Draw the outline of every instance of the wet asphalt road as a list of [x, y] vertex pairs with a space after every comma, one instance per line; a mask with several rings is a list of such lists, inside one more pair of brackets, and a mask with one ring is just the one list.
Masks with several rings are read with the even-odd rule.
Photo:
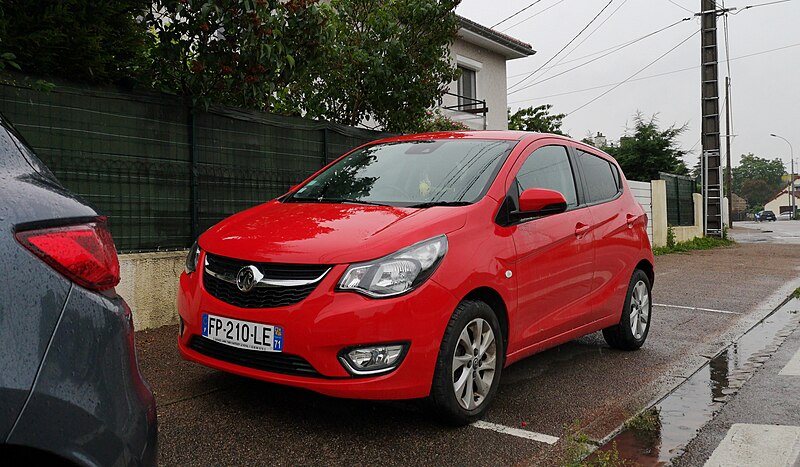
[[800, 220], [777, 220], [779, 221], [761, 222], [750, 221], [734, 222], [734, 228], [731, 232], [731, 236], [738, 242], [743, 243], [771, 243], [794, 244], [800, 244]]
[[[563, 465], [568, 444], [565, 430], [574, 423], [593, 440], [604, 439], [631, 415], [669, 392], [726, 345], [779, 304], [800, 282], [800, 248], [790, 244], [760, 242], [740, 244], [722, 249], [657, 257], [654, 302], [663, 306], [654, 307], [651, 333], [643, 349], [632, 353], [610, 350], [598, 332], [534, 356], [505, 369], [496, 400], [485, 421], [562, 438], [555, 446], [471, 426], [457, 429], [442, 426], [428, 416], [426, 404], [417, 401], [382, 403], [336, 399], [293, 388], [283, 387], [230, 375], [180, 360], [176, 347], [176, 325], [136, 333], [140, 367], [156, 393], [159, 421], [160, 465], [248, 465]], [[676, 307], [697, 307], [731, 312], [721, 313]]]

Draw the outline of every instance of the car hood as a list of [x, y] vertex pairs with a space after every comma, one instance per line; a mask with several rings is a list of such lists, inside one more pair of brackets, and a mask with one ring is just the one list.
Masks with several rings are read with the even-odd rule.
[[337, 264], [358, 262], [381, 257], [425, 239], [457, 230], [466, 223], [466, 207], [433, 207], [424, 209], [346, 204], [306, 203], [287, 203], [272, 201], [239, 213], [220, 222], [202, 235], [199, 242], [202, 249], [214, 254], [251, 261], [302, 264]]

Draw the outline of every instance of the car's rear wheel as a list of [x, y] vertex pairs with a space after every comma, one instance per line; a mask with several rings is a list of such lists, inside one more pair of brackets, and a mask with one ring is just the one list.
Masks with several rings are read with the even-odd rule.
[[496, 315], [490, 306], [480, 301], [464, 300], [457, 307], [450, 320], [441, 343], [431, 390], [431, 399], [438, 412], [446, 422], [456, 425], [464, 425], [477, 420], [485, 413], [497, 390], [504, 361], [504, 349], [501, 329]]
[[646, 273], [640, 269], [636, 269], [631, 277], [624, 305], [619, 323], [603, 330], [603, 335], [606, 341], [611, 347], [624, 350], [636, 350], [644, 344], [650, 329], [652, 305], [651, 296], [651, 286], [650, 281]]

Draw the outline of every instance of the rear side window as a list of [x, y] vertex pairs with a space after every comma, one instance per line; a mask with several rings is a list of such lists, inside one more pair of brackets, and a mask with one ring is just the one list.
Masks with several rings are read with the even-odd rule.
[[9, 168], [12, 164], [21, 166], [26, 170], [30, 167], [45, 176], [50, 178], [55, 181], [55, 177], [50, 171], [38, 158], [24, 141], [18, 134], [14, 128], [10, 125], [0, 115], [0, 168]]
[[587, 191], [587, 203], [596, 203], [613, 199], [621, 191], [621, 185], [620, 176], [616, 168], [613, 164], [602, 158], [586, 152], [578, 150], [579, 158], [579, 162], [582, 168]]
[[575, 181], [567, 150], [564, 146], [546, 146], [538, 149], [528, 156], [517, 176], [517, 180], [520, 191], [530, 188], [545, 188], [561, 192], [567, 202], [568, 208], [577, 207], [577, 199]]

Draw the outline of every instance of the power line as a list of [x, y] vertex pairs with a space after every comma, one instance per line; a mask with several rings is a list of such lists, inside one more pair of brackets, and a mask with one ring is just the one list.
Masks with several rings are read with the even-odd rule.
[[[728, 88], [726, 94], [727, 117], [729, 118], [730, 125], [730, 129], [729, 133], [733, 131], [734, 124], [733, 115], [732, 99], [730, 95], [730, 87], [732, 80], [731, 76], [730, 57], [729, 26], [728, 28], [728, 16], [726, 13], [723, 17], [724, 33], [724, 45], [726, 61], [727, 77], [728, 79], [727, 84]], [[724, 0], [722, 0], [722, 9], [725, 10]]]
[[535, 17], [564, 2], [566, 0], [560, 0], [555, 3], [543, 9], [524, 19], [512, 25], [505, 28], [500, 32], [505, 32]]
[[518, 89], [515, 92], [523, 90], [550, 80], [574, 70], [582, 67], [614, 53], [625, 48], [630, 45], [649, 37], [671, 28], [681, 23], [693, 19], [687, 17], [642, 37], [634, 41], [629, 42], [618, 48], [610, 51], [593, 59], [551, 76], [547, 77]]
[[549, 59], [546, 62], [523, 79], [508, 88], [509, 90], [515, 87], [524, 82], [548, 64], [554, 59], [562, 52], [584, 32], [611, 4], [615, 0], [609, 0], [606, 4], [592, 19], [587, 25], [583, 28], [563, 47], [554, 55]]
[[587, 106], [611, 92], [623, 84], [634, 78], [634, 77], [660, 60], [685, 43], [701, 31], [697, 30], [666, 52], [664, 53], [630, 76], [610, 89], [606, 91], [572, 111], [566, 114], [570, 115]]
[[757, 8], [758, 7], [788, 2], [791, 0], [777, 0], [775, 1], [767, 2], [759, 4], [749, 5], [732, 12], [731, 13], [732, 15], [736, 15], [742, 12], [743, 11], [753, 8]]
[[682, 9], [690, 13], [694, 14], [694, 11], [691, 10], [679, 4], [673, 0], [667, 0], [668, 2], [673, 4], [673, 5], [677, 6]]
[[559, 58], [553, 66], [555, 66], [562, 62], [566, 58], [576, 50], [597, 31], [610, 19], [616, 14], [619, 9], [626, 4], [628, 0], [623, 0], [600, 24], [590, 32], [579, 42], [570, 50], [564, 55]]
[[[700, 66], [694, 66], [641, 77], [620, 82], [612, 83], [576, 90], [568, 91], [550, 95], [540, 96], [509, 102], [511, 104], [516, 104], [524, 102], [547, 99], [553, 97], [557, 97], [595, 90], [609, 87], [628, 82], [632, 82], [655, 78], [688, 71], [700, 68]], [[800, 46], [800, 42], [788, 45], [731, 58], [731, 61], [752, 57], [786, 49]]]
[[527, 6], [518, 11], [506, 18], [495, 24], [490, 27], [494, 28], [499, 25], [518, 15], [523, 12], [541, 2], [543, 0], [536, 0]]
[[[619, 43], [613, 46], [590, 53], [582, 56], [561, 62], [559, 65], [563, 65], [571, 63], [603, 53], [609, 51], [613, 49], [617, 49], [622, 48], [630, 44], [637, 42], [654, 34], [653, 32], [647, 34], [634, 39], [629, 40], [625, 42]], [[518, 77], [526, 74], [530, 72], [524, 72], [511, 75], [507, 76], [507, 79]], [[542, 69], [546, 71], [556, 67], [556, 65], [552, 65]]]
[[[614, 49], [622, 48], [632, 43], [637, 42], [653, 34], [653, 32], [644, 36], [603, 49], [572, 59], [564, 61], [560, 60], [555, 64], [541, 69], [546, 71], [556, 67], [557, 66], [575, 62]], [[748, 6], [738, 10], [731, 10], [730, 14], [734, 15], [749, 8], [760, 6], [764, 6], [791, 1], [792, 0], [779, 0], [761, 4]], [[529, 72], [523, 72], [507, 76], [507, 79], [511, 79], [531, 73]], [[691, 9], [686, 8], [672, 0], [667, 0], [686, 11], [694, 14]], [[724, 8], [724, 3], [722, 7], [718, 4], [720, 3], [714, 2], [717, 7]], [[578, 44], [577, 44], [575, 49], [585, 41], [585, 39]], [[554, 6], [565, 0], [561, 0], [552, 6]], [[537, 13], [537, 15], [547, 10], [546, 9]], [[724, 20], [728, 20], [726, 16]], [[598, 28], [603, 25], [601, 24]]]

